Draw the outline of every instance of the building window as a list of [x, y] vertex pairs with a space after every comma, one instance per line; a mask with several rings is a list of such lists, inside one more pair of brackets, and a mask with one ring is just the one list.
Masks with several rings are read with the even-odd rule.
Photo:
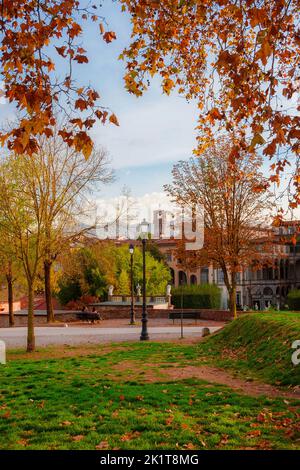
[[201, 284], [205, 284], [209, 283], [209, 272], [208, 268], [202, 268], [201, 271]]
[[179, 271], [179, 285], [183, 285], [187, 284], [187, 278], [185, 272], [181, 271]]
[[217, 272], [217, 282], [220, 283], [224, 283], [224, 274], [222, 270], [220, 269], [218, 269]]

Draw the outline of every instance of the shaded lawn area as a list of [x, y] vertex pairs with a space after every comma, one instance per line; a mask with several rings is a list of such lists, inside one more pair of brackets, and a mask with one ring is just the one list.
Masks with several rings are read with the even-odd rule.
[[74, 357], [56, 357], [55, 348], [46, 349], [50, 359], [35, 359], [35, 354], [26, 358], [15, 353], [14, 359], [0, 369], [0, 449], [249, 449], [300, 449], [299, 408], [300, 402], [292, 399], [256, 397], [240, 394], [225, 386], [212, 384], [192, 378], [174, 381], [164, 374], [165, 368], [204, 364], [205, 358], [200, 356], [200, 344], [160, 343], [148, 342], [107, 346], [91, 347], [90, 355], [80, 356], [80, 348], [66, 348], [74, 353]]

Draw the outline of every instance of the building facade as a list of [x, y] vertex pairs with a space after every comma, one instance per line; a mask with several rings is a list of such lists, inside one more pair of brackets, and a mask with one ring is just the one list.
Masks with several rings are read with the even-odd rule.
[[[294, 288], [300, 288], [300, 240], [296, 239], [295, 234], [300, 232], [300, 221], [294, 222], [283, 222], [280, 227], [272, 228], [273, 235], [272, 254], [271, 253], [272, 262], [261, 266], [257, 270], [252, 266], [247, 267], [243, 272], [238, 273], [237, 278], [237, 305], [241, 308], [247, 307], [262, 310], [272, 306], [279, 308], [284, 308], [288, 292]], [[175, 239], [159, 239], [155, 241], [160, 250], [164, 254], [172, 275], [173, 285], [177, 287], [183, 284], [191, 284], [214, 283], [221, 289], [221, 308], [228, 309], [228, 294], [224, 282], [222, 269], [215, 268], [211, 265], [199, 267], [191, 270], [181, 268], [176, 257], [177, 243]]]

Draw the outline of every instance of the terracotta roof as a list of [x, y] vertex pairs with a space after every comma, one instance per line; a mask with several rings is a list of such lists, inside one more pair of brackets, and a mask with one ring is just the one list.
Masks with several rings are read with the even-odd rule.
[[289, 220], [285, 220], [280, 222], [280, 226], [299, 226], [300, 224], [300, 220], [293, 220], [287, 221]]

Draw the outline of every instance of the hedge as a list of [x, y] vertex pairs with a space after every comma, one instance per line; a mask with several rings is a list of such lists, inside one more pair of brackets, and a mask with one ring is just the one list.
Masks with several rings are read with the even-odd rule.
[[294, 310], [299, 311], [300, 309], [300, 290], [298, 289], [294, 289], [290, 291], [287, 296], [287, 303], [290, 310]]
[[183, 308], [191, 308], [214, 309], [220, 309], [221, 291], [216, 285], [212, 284], [202, 284], [200, 285], [192, 285], [190, 286], [186, 285], [175, 288], [171, 291], [172, 297], [172, 303], [175, 308], [181, 308], [181, 304], [183, 300]]

